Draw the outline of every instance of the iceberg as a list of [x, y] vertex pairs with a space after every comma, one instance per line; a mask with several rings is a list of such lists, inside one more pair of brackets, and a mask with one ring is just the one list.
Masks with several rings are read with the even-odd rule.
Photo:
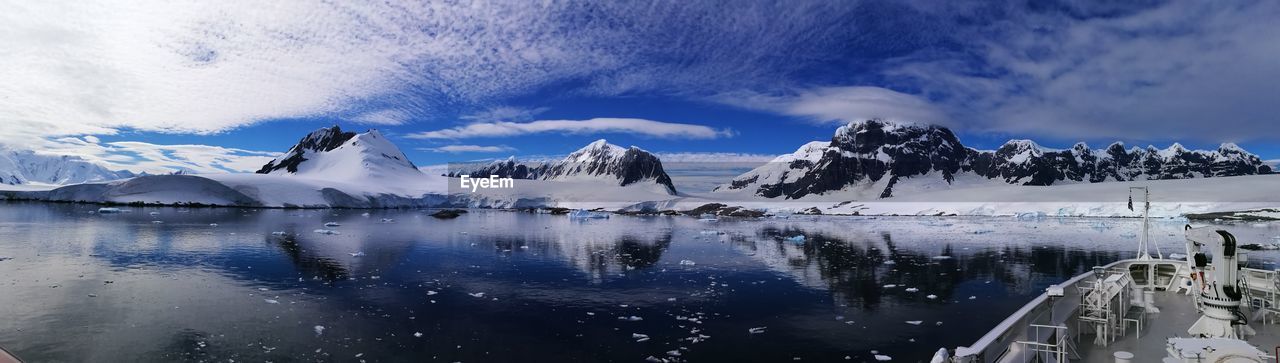
[[583, 210], [572, 210], [568, 215], [570, 219], [607, 219], [611, 216], [607, 213], [599, 212]]

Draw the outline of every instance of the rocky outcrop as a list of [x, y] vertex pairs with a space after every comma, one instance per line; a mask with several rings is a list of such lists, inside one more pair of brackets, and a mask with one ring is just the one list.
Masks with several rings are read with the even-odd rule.
[[880, 119], [848, 123], [838, 129], [830, 142], [811, 142], [792, 154], [784, 155], [719, 187], [717, 191], [748, 190], [759, 196], [792, 199], [846, 189], [851, 186], [870, 184], [883, 185], [878, 197], [885, 198], [895, 195], [895, 185], [908, 178], [940, 178], [943, 183], [951, 184], [958, 175], [969, 174], [1003, 183], [1040, 186], [1064, 183], [1176, 179], [1264, 174], [1273, 172], [1260, 158], [1233, 144], [1223, 144], [1216, 150], [1189, 150], [1177, 143], [1163, 150], [1152, 147], [1126, 149], [1122, 143], [1114, 143], [1105, 149], [1095, 150], [1081, 142], [1066, 150], [1044, 148], [1029, 140], [1012, 140], [991, 152], [965, 147], [949, 129], [940, 126], [889, 122]]

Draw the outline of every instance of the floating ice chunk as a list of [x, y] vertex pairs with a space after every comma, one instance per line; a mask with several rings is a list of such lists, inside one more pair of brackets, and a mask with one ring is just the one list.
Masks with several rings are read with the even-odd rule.
[[1020, 221], [1030, 221], [1043, 220], [1047, 215], [1043, 212], [1036, 211], [1038, 212], [1029, 212], [1019, 213], [1015, 215], [1015, 218]]
[[794, 236], [785, 238], [786, 241], [794, 243], [803, 243], [806, 241], [806, 237], [803, 235], [796, 235], [798, 236]]
[[937, 295], [931, 294], [929, 295], [927, 295], [926, 298], [931, 299], [937, 299]]
[[622, 317], [618, 317], [618, 320], [634, 322], [637, 321], [642, 321], [643, 319], [642, 317], [636, 316], [620, 316]]
[[878, 361], [891, 361], [892, 359], [890, 356], [877, 354], [873, 357]]
[[633, 333], [631, 337], [637, 341], [635, 342], [642, 342], [646, 341], [650, 339], [648, 335], [644, 334], [637, 333]]
[[209, 226], [212, 227], [218, 227], [218, 224], [216, 223], [210, 223]]
[[380, 221], [380, 223], [394, 223], [395, 220], [391, 218], [382, 218]]
[[933, 356], [930, 361], [930, 363], [944, 363], [949, 362], [949, 355], [946, 348], [940, 348]]
[[976, 296], [971, 296], [970, 295], [969, 300], [975, 300], [976, 298]]
[[479, 292], [477, 293], [468, 293], [468, 295], [478, 298], [483, 298], [485, 294], [484, 292]]
[[348, 253], [348, 254], [353, 257], [358, 257], [365, 256], [365, 253], [361, 251], [356, 251], [358, 252], [354, 252]]
[[312, 232], [319, 234], [330, 235], [336, 235], [340, 234], [339, 232], [331, 230], [325, 229], [317, 229]]
[[748, 330], [749, 334], [761, 334], [765, 332], [766, 327], [753, 327], [755, 328], [751, 328]]
[[666, 363], [668, 362], [664, 359], [659, 358], [652, 356], [648, 356], [645, 360], [646, 362], [653, 363]]
[[325, 327], [321, 325], [314, 325], [313, 329], [315, 333], [317, 337], [318, 336], [322, 335], [325, 329]]
[[889, 265], [894, 265], [897, 263], [893, 260], [887, 260], [882, 264]]
[[102, 207], [97, 210], [97, 213], [102, 214], [107, 214], [120, 213], [123, 211], [118, 208], [108, 207]]
[[912, 325], [920, 325], [924, 322], [922, 321], [915, 320], [913, 321], [906, 321], [905, 323]]
[[429, 296], [430, 296], [438, 294], [438, 292], [437, 291], [429, 290], [427, 292], [428, 297]]
[[342, 225], [336, 222], [328, 222], [323, 225], [326, 227], [337, 227]]
[[282, 231], [277, 231], [270, 233], [275, 236], [286, 236], [287, 234], [286, 232]]
[[677, 357], [682, 356], [682, 353], [677, 349], [675, 350], [671, 350], [666, 352], [666, 354], [670, 356]]
[[910, 287], [905, 289], [904, 290], [904, 291], [909, 292], [918, 292], [919, 290], [918, 288]]
[[690, 260], [682, 260], [678, 262], [680, 263], [678, 264], [685, 266], [693, 266], [697, 264], [694, 261]]
[[362, 213], [361, 216], [365, 217], [369, 217], [370, 215], [370, 213], [366, 212], [364, 213]]
[[700, 231], [701, 236], [702, 235], [717, 235], [721, 234], [721, 232], [713, 230], [704, 230]]
[[885, 284], [887, 285], [883, 285], [883, 288], [889, 289], [891, 288], [895, 288], [899, 285], [893, 284]]
[[271, 304], [279, 304], [279, 301], [274, 299], [264, 299], [265, 302]]
[[161, 213], [157, 212], [154, 212], [155, 211], [147, 213], [151, 216], [157, 216]]
[[412, 335], [416, 338], [420, 338], [424, 335], [420, 332], [416, 332]]
[[954, 258], [951, 256], [944, 255], [941, 255], [937, 256], [933, 256], [932, 259], [937, 260], [948, 260]]
[[165, 222], [158, 220], [154, 220], [150, 222], [153, 224], [162, 224]]
[[606, 219], [610, 218], [610, 214], [601, 212], [590, 211], [584, 210], [573, 210], [567, 215], [571, 219]]
[[1171, 253], [1168, 257], [1169, 259], [1180, 260], [1185, 259], [1187, 256], [1185, 254], [1177, 253]]

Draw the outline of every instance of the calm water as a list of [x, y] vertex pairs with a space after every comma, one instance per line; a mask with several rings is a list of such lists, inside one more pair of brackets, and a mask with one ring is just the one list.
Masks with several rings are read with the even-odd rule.
[[[572, 221], [565, 217], [506, 212], [474, 212], [453, 220], [436, 220], [416, 211], [331, 211], [135, 208], [129, 213], [99, 216], [92, 205], [0, 204], [0, 333], [0, 344], [30, 361], [605, 361], [638, 362], [650, 356], [690, 362], [725, 361], [872, 361], [872, 350], [906, 362], [925, 361], [938, 348], [969, 344], [1048, 285], [1110, 261], [1133, 256], [1137, 221], [1079, 219], [1020, 221], [1005, 219], [817, 217], [709, 223], [686, 217], [617, 217], [608, 220]], [[1167, 253], [1181, 247], [1180, 222], [1157, 222], [1155, 236]], [[1248, 243], [1280, 235], [1274, 224], [1226, 226]], [[314, 233], [329, 221], [340, 223], [337, 236]], [[1277, 254], [1254, 253], [1255, 265], [1270, 266]]]

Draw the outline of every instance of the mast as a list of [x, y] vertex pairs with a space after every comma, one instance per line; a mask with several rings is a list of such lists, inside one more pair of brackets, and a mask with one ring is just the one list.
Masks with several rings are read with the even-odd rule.
[[[1143, 201], [1143, 212], [1142, 216], [1143, 224], [1143, 229], [1139, 245], [1139, 249], [1137, 259], [1142, 260], [1150, 260], [1151, 257], [1148, 251], [1149, 247], [1149, 225], [1150, 209], [1151, 205], [1148, 187], [1130, 187], [1129, 209], [1133, 210], [1133, 199], [1132, 195], [1134, 190], [1141, 190]], [[1158, 247], [1156, 248], [1159, 258], [1164, 258]]]

